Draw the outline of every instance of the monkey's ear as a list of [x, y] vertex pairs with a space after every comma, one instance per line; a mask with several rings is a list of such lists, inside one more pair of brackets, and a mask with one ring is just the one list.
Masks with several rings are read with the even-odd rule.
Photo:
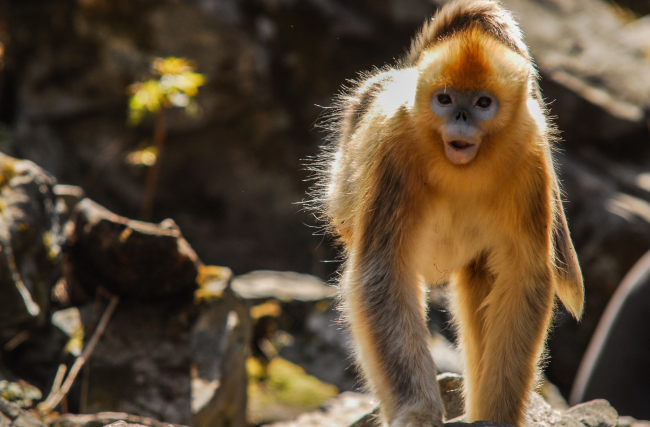
[[584, 302], [584, 294], [583, 279], [575, 250], [570, 238], [567, 222], [559, 194], [557, 190], [555, 216], [555, 236], [554, 234], [555, 246], [556, 294], [567, 309], [578, 321], [582, 317]]

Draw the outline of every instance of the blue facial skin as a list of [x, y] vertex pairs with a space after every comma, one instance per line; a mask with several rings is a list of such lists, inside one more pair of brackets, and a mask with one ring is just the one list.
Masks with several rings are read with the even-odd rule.
[[483, 91], [475, 92], [459, 92], [452, 89], [442, 89], [433, 93], [430, 103], [433, 112], [446, 121], [441, 130], [445, 148], [445, 152], [450, 161], [455, 164], [467, 164], [476, 156], [483, 137], [482, 124], [495, 116], [499, 108], [498, 100], [492, 94]]

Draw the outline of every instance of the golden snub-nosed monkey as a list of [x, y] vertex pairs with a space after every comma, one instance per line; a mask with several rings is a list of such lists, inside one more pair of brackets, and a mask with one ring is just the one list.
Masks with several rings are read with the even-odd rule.
[[465, 395], [468, 420], [486, 420], [522, 425], [526, 400], [534, 382], [552, 314], [555, 294], [576, 319], [581, 317], [583, 302], [582, 278], [565, 219], [551, 153], [554, 136], [538, 86], [536, 70], [519, 29], [509, 12], [495, 1], [451, 1], [421, 28], [405, 58], [394, 66], [364, 74], [356, 86], [342, 95], [328, 124], [331, 138], [320, 159], [314, 202], [344, 246], [346, 260], [340, 283], [345, 314], [355, 342], [358, 361], [370, 387], [380, 400], [382, 420], [392, 427], [441, 426], [444, 411], [436, 381], [436, 370], [427, 343], [425, 296], [426, 285], [449, 280], [452, 294], [452, 312], [458, 327], [460, 348], [465, 358]]

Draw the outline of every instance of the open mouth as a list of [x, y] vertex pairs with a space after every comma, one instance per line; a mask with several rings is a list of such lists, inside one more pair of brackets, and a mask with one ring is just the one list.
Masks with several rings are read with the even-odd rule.
[[463, 150], [468, 148], [474, 145], [462, 140], [455, 140], [448, 143], [455, 149], [458, 150]]
[[474, 144], [465, 140], [457, 140], [453, 139], [445, 141], [445, 153], [447, 157], [452, 163], [461, 165], [466, 164], [472, 161], [477, 153], [480, 145], [480, 141]]

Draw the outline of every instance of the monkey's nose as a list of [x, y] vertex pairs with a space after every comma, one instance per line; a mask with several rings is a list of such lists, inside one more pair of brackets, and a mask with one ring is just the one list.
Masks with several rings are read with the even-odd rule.
[[467, 116], [465, 112], [465, 111], [462, 111], [462, 110], [457, 113], [456, 120], [460, 120], [462, 118], [463, 121], [467, 121]]

